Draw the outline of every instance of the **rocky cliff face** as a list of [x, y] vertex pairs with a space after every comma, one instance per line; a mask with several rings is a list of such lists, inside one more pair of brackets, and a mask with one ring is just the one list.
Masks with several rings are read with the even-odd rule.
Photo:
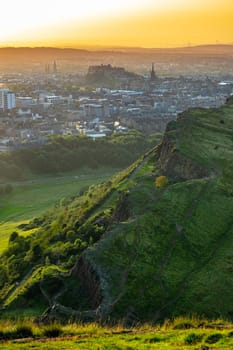
[[195, 178], [201, 178], [205, 177], [209, 175], [208, 169], [201, 165], [196, 161], [181, 153], [177, 147], [176, 143], [169, 135], [169, 133], [175, 131], [170, 126], [166, 131], [165, 135], [161, 144], [159, 148], [158, 154], [159, 158], [159, 164], [161, 169], [161, 173], [165, 174], [169, 178], [173, 180], [187, 180]]

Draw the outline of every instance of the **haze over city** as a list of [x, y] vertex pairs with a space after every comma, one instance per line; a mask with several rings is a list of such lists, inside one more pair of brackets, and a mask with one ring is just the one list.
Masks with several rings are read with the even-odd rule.
[[145, 47], [170, 47], [222, 43], [227, 44], [232, 43], [233, 33], [233, 2], [229, 0], [189, 0], [165, 0], [161, 1], [155, 0], [121, 0], [115, 1], [101, 0], [95, 1], [91, 0], [81, 1], [72, 0], [60, 1], [51, 1], [41, 0], [39, 4], [28, 0], [5, 2], [1, 3], [0, 26], [0, 46], [45, 46], [68, 47], [90, 47], [123, 46], [132, 47], [136, 46]]

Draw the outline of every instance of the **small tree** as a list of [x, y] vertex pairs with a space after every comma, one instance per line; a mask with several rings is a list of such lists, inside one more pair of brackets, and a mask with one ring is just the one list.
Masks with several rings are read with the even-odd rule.
[[9, 242], [13, 242], [17, 240], [19, 238], [19, 234], [15, 231], [13, 232], [12, 232], [9, 238]]
[[160, 176], [155, 179], [155, 184], [157, 188], [163, 188], [167, 186], [169, 181], [168, 182], [168, 178], [165, 176]]

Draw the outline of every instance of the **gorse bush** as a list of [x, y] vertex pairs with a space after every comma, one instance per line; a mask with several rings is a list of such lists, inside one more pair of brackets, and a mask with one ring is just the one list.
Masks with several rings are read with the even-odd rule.
[[167, 186], [169, 181], [168, 182], [168, 178], [165, 176], [160, 176], [156, 178], [155, 183], [155, 184], [157, 188], [163, 188]]

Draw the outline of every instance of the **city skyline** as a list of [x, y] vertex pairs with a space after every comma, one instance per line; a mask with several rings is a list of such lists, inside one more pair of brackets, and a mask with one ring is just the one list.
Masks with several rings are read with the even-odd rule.
[[61, 1], [57, 2], [53, 0], [49, 2], [42, 0], [36, 6], [29, 0], [14, 1], [1, 4], [0, 25], [0, 46], [45, 46], [68, 47], [89, 47], [93, 46], [112, 47], [175, 47], [191, 45], [218, 44], [233, 44], [233, 4], [231, 0], [192, 0], [188, 2], [183, 0], [165, 0], [161, 3], [155, 0], [119, 0], [115, 2], [104, 0], [87, 0], [83, 2], [72, 0]]

